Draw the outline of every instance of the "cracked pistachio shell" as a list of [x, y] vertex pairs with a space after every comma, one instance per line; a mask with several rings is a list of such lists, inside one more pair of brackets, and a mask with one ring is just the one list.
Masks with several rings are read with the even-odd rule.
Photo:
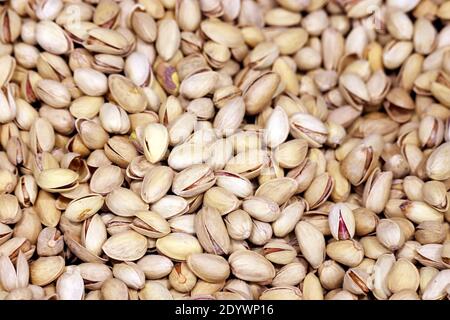
[[124, 134], [128, 133], [130, 129], [130, 120], [125, 110], [118, 106], [114, 104], [110, 103], [104, 103], [101, 107], [99, 111], [99, 118], [103, 128], [109, 133]]
[[96, 290], [100, 289], [104, 281], [113, 276], [110, 267], [103, 264], [97, 263], [82, 263], [78, 265], [79, 271], [80, 269], [80, 274], [85, 282], [86, 289], [92, 290]]
[[234, 194], [240, 198], [244, 198], [250, 196], [253, 192], [253, 186], [251, 182], [246, 178], [241, 175], [223, 170], [214, 172], [217, 179], [217, 185], [226, 189]]
[[143, 271], [139, 267], [136, 263], [130, 262], [119, 263], [114, 265], [112, 270], [114, 277], [124, 282], [130, 289], [138, 290], [143, 288], [145, 284], [145, 275]]
[[216, 87], [219, 76], [217, 72], [213, 71], [203, 71], [189, 76], [182, 81], [180, 87], [180, 92], [183, 97], [190, 99], [195, 99], [203, 97], [207, 95], [213, 91]]
[[339, 87], [342, 94], [349, 104], [353, 106], [356, 110], [362, 110], [365, 104], [369, 102], [370, 98], [368, 89], [366, 84], [362, 78], [357, 74], [348, 72], [343, 74], [339, 79]]
[[159, 238], [156, 242], [156, 249], [161, 253], [168, 257], [177, 261], [185, 261], [191, 254], [198, 253], [202, 253], [203, 251], [202, 247], [199, 242], [197, 238], [191, 235], [184, 233], [171, 233], [166, 236], [162, 238]]
[[259, 220], [263, 222], [272, 222], [279, 218], [280, 214], [281, 214], [279, 206], [273, 201], [269, 199], [261, 197], [250, 197], [245, 199], [242, 204], [242, 208], [253, 218]]
[[322, 285], [326, 289], [331, 290], [336, 289], [341, 287], [345, 273], [344, 269], [336, 262], [332, 260], [326, 260], [318, 269], [318, 273], [319, 279]]
[[387, 280], [389, 290], [393, 293], [399, 292], [403, 290], [410, 290], [417, 291], [419, 284], [420, 278], [419, 273], [415, 265], [402, 257], [395, 262], [390, 271]]
[[52, 107], [57, 108], [65, 108], [69, 106], [71, 101], [70, 93], [66, 86], [59, 82], [54, 80], [42, 79], [37, 82], [35, 92], [40, 100], [45, 103]]
[[70, 169], [64, 169], [56, 168], [54, 169], [47, 169], [42, 171], [38, 176], [36, 181], [39, 187], [48, 192], [55, 193], [73, 190], [78, 186], [78, 174]]
[[264, 137], [264, 141], [269, 147], [274, 148], [278, 146], [284, 142], [287, 138], [289, 134], [289, 121], [288, 116], [285, 111], [281, 106], [276, 106], [266, 122], [265, 126]]
[[174, 217], [179, 216], [187, 212], [189, 208], [188, 202], [183, 198], [178, 196], [172, 195], [167, 195], [162, 198], [156, 202], [151, 205], [151, 211], [155, 212], [167, 219]]
[[85, 247], [79, 243], [78, 236], [79, 235], [73, 235], [67, 232], [65, 232], [64, 237], [64, 241], [71, 252], [81, 260], [85, 262], [101, 263], [105, 263], [107, 260], [96, 255], [90, 251]]
[[148, 170], [144, 177], [142, 184], [141, 191], [140, 195], [143, 200], [148, 203], [153, 203], [159, 200], [166, 195], [172, 184], [174, 174], [172, 168], [165, 166], [157, 166]]
[[144, 256], [147, 250], [147, 240], [145, 237], [134, 231], [130, 230], [131, 231], [127, 231], [113, 235], [103, 244], [102, 249], [108, 257], [116, 260], [123, 261], [134, 261], [139, 259]]
[[269, 158], [267, 153], [265, 150], [257, 149], [251, 149], [239, 153], [235, 156], [229, 160], [225, 166], [225, 170], [236, 173], [240, 174], [249, 179], [252, 179], [260, 175], [261, 171], [269, 162]]
[[18, 253], [19, 251], [23, 252], [26, 258], [29, 260], [34, 253], [35, 247], [29, 240], [24, 237], [14, 237], [4, 242], [0, 247], [0, 256], [3, 255], [9, 257], [13, 263], [17, 260]]
[[423, 300], [438, 300], [444, 298], [448, 293], [448, 289], [446, 289], [450, 283], [450, 270], [446, 269], [448, 270], [443, 270], [433, 277], [433, 279], [429, 282], [424, 291], [422, 297]]
[[230, 265], [232, 274], [238, 278], [245, 281], [258, 282], [263, 282], [270, 281], [274, 278], [276, 273], [273, 265], [263, 256], [253, 251], [247, 250], [238, 250], [229, 255], [228, 261]]
[[56, 285], [56, 293], [59, 300], [82, 300], [84, 296], [85, 292], [84, 283], [79, 270], [78, 266], [68, 266], [65, 271], [58, 279]]
[[240, 30], [236, 27], [230, 24], [221, 21], [217, 19], [209, 19], [201, 22], [200, 27], [201, 31], [210, 39], [229, 48], [236, 48], [241, 47], [244, 43], [244, 39], [242, 35]]
[[52, 194], [43, 190], [40, 190], [37, 197], [36, 202], [34, 207], [40, 218], [42, 224], [46, 226], [56, 227], [60, 220], [61, 215], [61, 211], [56, 207], [56, 200]]
[[81, 222], [89, 218], [93, 215], [100, 210], [104, 203], [104, 198], [100, 195], [94, 194], [90, 194], [79, 198], [75, 199], [70, 202], [67, 207], [64, 214], [70, 221], [77, 222]]
[[179, 292], [188, 292], [193, 289], [197, 282], [197, 278], [188, 266], [186, 262], [181, 262], [176, 264], [172, 270], [169, 275], [169, 283], [171, 287]]
[[278, 270], [272, 282], [272, 286], [295, 286], [299, 284], [305, 278], [307, 270], [307, 263], [303, 259], [303, 262], [292, 262], [288, 264], [283, 266], [282, 268]]
[[278, 286], [273, 288], [267, 289], [263, 291], [259, 298], [259, 300], [302, 300], [303, 295], [299, 288], [291, 286]]
[[248, 239], [252, 244], [259, 246], [261, 246], [269, 242], [272, 237], [273, 233], [270, 223], [268, 223], [256, 220], [253, 220], [252, 223], [253, 225], [250, 236]]
[[0, 256], [0, 271], [1, 269], [0, 278], [0, 284], [4, 290], [11, 291], [15, 289], [27, 286], [29, 281], [29, 268], [27, 260], [23, 253], [20, 251], [14, 267], [12, 262], [9, 257], [5, 256]]
[[90, 182], [89, 187], [91, 191], [102, 195], [106, 195], [116, 188], [120, 187], [124, 180], [124, 175], [121, 168], [117, 166], [111, 165], [104, 165], [95, 170], [91, 178]]
[[100, 216], [101, 215], [94, 215], [93, 217], [84, 221], [81, 236], [81, 244], [90, 252], [95, 255], [100, 256], [102, 251], [102, 246], [107, 238], [107, 232], [105, 224]]
[[357, 241], [353, 240], [342, 240], [331, 242], [327, 245], [326, 252], [329, 257], [337, 262], [350, 267], [355, 267], [360, 264], [364, 257], [364, 250], [362, 246]]
[[187, 261], [188, 266], [197, 277], [205, 281], [214, 283], [219, 282], [225, 281], [229, 277], [230, 273], [230, 268], [227, 261], [223, 257], [211, 254], [205, 253], [195, 253], [188, 256]]
[[138, 295], [141, 301], [142, 300], [173, 300], [173, 296], [164, 284], [154, 280], [150, 281], [146, 281], [145, 284], [144, 288], [139, 291]]
[[443, 245], [439, 244], [427, 244], [422, 246], [418, 245], [415, 249], [417, 255], [413, 257], [423, 265], [441, 269], [445, 267], [442, 260], [442, 255]]
[[328, 130], [325, 124], [321, 120], [314, 116], [306, 113], [299, 112], [292, 115], [289, 120], [290, 124], [290, 133], [296, 138], [301, 139], [305, 139], [308, 143], [310, 147], [317, 148], [322, 146], [326, 142], [328, 134]]
[[402, 247], [406, 239], [404, 232], [402, 230], [401, 226], [391, 219], [381, 219], [378, 224], [376, 230], [376, 235], [381, 244], [387, 248], [392, 251], [396, 250]]
[[195, 214], [185, 214], [187, 215], [183, 215], [176, 217], [172, 218], [168, 221], [172, 232], [182, 232], [190, 234], [195, 234]]
[[[196, 126], [197, 120], [196, 116], [193, 113], [185, 112], [173, 120], [168, 126], [169, 142], [171, 146], [175, 146], [184, 142], [190, 137]], [[200, 136], [200, 139], [206, 138], [201, 136]], [[205, 143], [202, 139], [200, 143]]]
[[372, 276], [373, 280], [373, 287], [372, 291], [376, 298], [380, 300], [387, 300], [392, 293], [389, 289], [387, 280], [391, 269], [395, 262], [395, 256], [392, 254], [384, 254], [379, 256], [376, 262], [374, 267], [374, 271]]
[[64, 259], [60, 256], [53, 256], [51, 257], [41, 257], [34, 261], [30, 265], [30, 280], [33, 285], [44, 286], [52, 282], [58, 278], [64, 271], [65, 263]]
[[445, 180], [450, 178], [450, 163], [449, 165], [450, 157], [450, 142], [446, 142], [435, 149], [428, 158], [426, 164], [426, 172], [429, 178], [436, 180]]
[[195, 143], [185, 142], [174, 147], [171, 151], [168, 157], [167, 162], [172, 169], [179, 171], [185, 169], [195, 164], [199, 164], [204, 162], [208, 156], [208, 147], [200, 144]]
[[341, 162], [341, 166], [340, 168], [342, 173], [349, 181], [352, 185], [357, 186], [365, 182], [376, 166], [384, 144], [382, 137], [378, 135], [371, 135], [363, 140], [347, 154]]
[[241, 97], [237, 97], [233, 99], [226, 102], [225, 105], [220, 108], [216, 115], [214, 119], [213, 126], [219, 135], [223, 135], [228, 136], [234, 133], [238, 129], [244, 118], [245, 114], [245, 106], [244, 101]]
[[250, 237], [253, 225], [252, 223], [252, 219], [248, 213], [244, 210], [238, 209], [227, 214], [224, 219], [227, 229], [229, 235], [232, 239], [239, 240], [244, 240]]
[[347, 270], [347, 271], [344, 277], [343, 284], [343, 289], [348, 291], [351, 293], [358, 295], [367, 295], [372, 289], [372, 281], [369, 274], [365, 271], [359, 268], [351, 268]]
[[119, 55], [126, 53], [130, 49], [129, 44], [125, 36], [116, 30], [105, 28], [97, 28], [94, 26], [90, 26], [86, 33], [83, 45], [87, 50], [94, 52], [102, 53], [106, 54]]
[[334, 178], [327, 173], [322, 173], [314, 178], [304, 194], [304, 198], [309, 205], [309, 208], [312, 209], [316, 208], [323, 204], [328, 198], [333, 190], [334, 184]]
[[442, 213], [436, 210], [424, 202], [420, 201], [411, 201], [407, 200], [405, 201], [401, 201], [398, 206], [400, 214], [402, 214], [407, 218], [413, 222], [419, 224], [425, 221], [431, 221], [442, 222], [444, 218]]
[[162, 217], [158, 214], [150, 211], [138, 211], [134, 213], [136, 217], [130, 226], [130, 228], [143, 235], [150, 238], [160, 238], [165, 236], [170, 233], [170, 226], [168, 222]]
[[297, 254], [295, 248], [288, 244], [281, 241], [274, 240], [269, 242], [265, 244], [262, 251], [266, 259], [267, 259], [273, 263], [281, 265], [285, 265], [293, 262]]
[[53, 54], [58, 55], [66, 54], [73, 49], [73, 44], [72, 42], [64, 30], [58, 25], [54, 22], [45, 20], [39, 22], [36, 26], [36, 40], [39, 45], [46, 51]]
[[101, 96], [105, 94], [108, 90], [107, 79], [105, 75], [101, 72], [90, 68], [77, 68], [74, 72], [73, 78], [75, 83], [80, 90], [85, 94], [89, 96]]
[[444, 212], [448, 210], [450, 204], [447, 195], [447, 189], [443, 183], [439, 181], [428, 181], [423, 185], [422, 190], [423, 200], [435, 209], [439, 211]]
[[292, 169], [300, 165], [305, 159], [307, 155], [308, 149], [308, 144], [305, 140], [301, 139], [295, 139], [288, 141], [281, 144], [275, 149], [273, 154], [275, 162], [276, 162], [283, 168]]
[[101, 287], [101, 295], [103, 300], [128, 300], [128, 289], [125, 283], [122, 281], [118, 279], [114, 278], [109, 278], [104, 281]]
[[244, 100], [247, 114], [254, 115], [260, 113], [263, 109], [269, 105], [271, 100], [275, 94], [281, 80], [280, 76], [274, 72], [267, 72], [260, 75], [250, 84], [248, 86], [243, 93]]
[[329, 225], [331, 233], [336, 240], [345, 240], [353, 238], [355, 231], [355, 219], [352, 211], [349, 206], [344, 203], [338, 203], [333, 205], [329, 213], [328, 218]]
[[303, 215], [305, 208], [305, 203], [302, 201], [295, 201], [282, 207], [280, 215], [272, 224], [272, 228], [275, 236], [279, 237], [283, 237], [293, 231], [296, 225]]
[[389, 193], [391, 188], [393, 177], [393, 173], [389, 171], [385, 172], [381, 172], [379, 169], [375, 169], [368, 179], [365, 185], [363, 195], [363, 202], [366, 208], [376, 213], [382, 212], [389, 198]]
[[255, 192], [255, 196], [269, 199], [275, 202], [279, 205], [281, 205], [289, 199], [296, 193], [298, 185], [296, 181], [291, 178], [285, 177], [283, 178], [278, 178], [272, 179], [266, 182], [259, 186], [259, 187]]
[[108, 79], [108, 84], [110, 92], [115, 101], [126, 111], [129, 113], [136, 113], [143, 112], [146, 108], [147, 104], [147, 100], [144, 93], [142, 89], [134, 84], [131, 80], [121, 75], [110, 75]]
[[108, 0], [100, 0], [93, 14], [92, 21], [97, 25], [101, 27], [109, 28], [113, 28], [117, 25], [120, 12], [120, 7], [116, 2]]
[[9, 82], [13, 75], [16, 65], [16, 60], [12, 57], [9, 55], [5, 55], [1, 57], [0, 58], [0, 64], [2, 72], [0, 76], [0, 86], [2, 87]]
[[216, 178], [214, 173], [208, 165], [204, 164], [197, 164], [189, 167], [176, 174], [173, 179], [172, 190], [176, 195], [184, 197], [190, 197], [198, 195], [204, 192], [214, 185]]
[[119, 187], [110, 192], [106, 197], [105, 202], [107, 207], [115, 214], [124, 217], [129, 217], [133, 216], [136, 211], [148, 210], [148, 206], [138, 195], [129, 189]]
[[12, 237], [13, 231], [7, 224], [0, 223], [0, 245], [1, 245], [7, 241]]
[[18, 222], [22, 217], [22, 211], [19, 203], [17, 197], [9, 194], [0, 195], [0, 222], [7, 224], [13, 224]]
[[316, 227], [309, 223], [305, 221], [300, 221], [295, 228], [295, 234], [297, 238], [301, 252], [305, 258], [311, 265], [316, 270], [325, 259], [325, 239], [323, 234]]
[[150, 254], [152, 255], [147, 255], [140, 259], [137, 263], [140, 269], [145, 273], [146, 279], [153, 280], [157, 279], [161, 279], [165, 277], [170, 273], [174, 266], [172, 261], [168, 258], [164, 256], [156, 254]]
[[230, 250], [230, 239], [224, 222], [218, 210], [210, 207], [204, 207], [196, 214], [194, 225], [198, 240], [205, 251], [209, 253], [213, 253], [219, 255], [227, 254]]
[[213, 187], [207, 191], [204, 195], [203, 200], [204, 205], [217, 209], [221, 215], [225, 215], [235, 210], [240, 206], [241, 202], [234, 194], [227, 190], [221, 187]]
[[169, 141], [169, 135], [168, 131], [166, 127], [160, 124], [156, 123], [152, 123], [147, 125], [144, 130], [143, 139], [143, 146], [144, 154], [147, 160], [151, 163], [156, 163], [163, 159], [168, 149]]

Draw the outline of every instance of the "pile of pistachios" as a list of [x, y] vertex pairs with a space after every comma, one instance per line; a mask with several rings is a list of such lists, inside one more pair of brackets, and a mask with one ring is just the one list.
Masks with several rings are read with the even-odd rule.
[[450, 299], [450, 1], [439, 0], [1, 0], [0, 13], [0, 300], [119, 300], [192, 299], [395, 300], [410, 299], [437, 300]]

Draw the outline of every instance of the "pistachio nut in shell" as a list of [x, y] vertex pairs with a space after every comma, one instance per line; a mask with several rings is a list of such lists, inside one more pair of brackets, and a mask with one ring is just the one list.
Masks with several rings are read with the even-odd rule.
[[325, 256], [325, 239], [322, 233], [315, 227], [311, 224], [305, 221], [300, 221], [295, 228], [295, 233], [302, 253], [306, 260], [310, 263], [313, 268], [318, 268], [324, 260]]
[[53, 256], [51, 257], [41, 257], [30, 264], [30, 277], [31, 283], [36, 285], [43, 286], [48, 284], [52, 282], [58, 278], [62, 274], [64, 270], [65, 262], [63, 258], [59, 256]]
[[168, 222], [162, 217], [158, 214], [150, 211], [138, 211], [134, 213], [136, 217], [130, 226], [130, 228], [143, 235], [150, 238], [159, 238], [164, 236], [170, 233], [170, 226]]
[[81, 222], [87, 219], [95, 214], [99, 210], [100, 210], [104, 203], [104, 199], [101, 195], [93, 194], [89, 194], [91, 195], [84, 196], [80, 198], [72, 200], [68, 205], [65, 211], [65, 216], [70, 220], [74, 222]]
[[275, 269], [273, 265], [265, 258], [261, 255], [255, 252], [247, 250], [239, 250], [234, 252], [229, 256], [228, 261], [230, 265], [232, 274], [238, 278], [247, 281], [258, 282], [271, 281], [275, 275]]
[[46, 191], [51, 192], [59, 192], [72, 190], [77, 187], [78, 183], [78, 174], [70, 169], [61, 169], [48, 169], [41, 172], [38, 177], [36, 181], [39, 187]]
[[161, 253], [172, 259], [179, 261], [185, 261], [190, 254], [197, 253], [202, 253], [203, 249], [198, 241], [194, 236], [184, 233], [171, 233], [166, 236], [162, 238], [159, 238], [156, 242], [156, 249]]
[[352, 210], [344, 203], [336, 203], [331, 209], [328, 215], [328, 220], [331, 232], [333, 236], [336, 240], [344, 240], [353, 238], [355, 231], [355, 219]]
[[187, 259], [187, 263], [189, 267], [195, 275], [205, 281], [212, 282], [219, 282], [223, 281], [227, 279], [230, 273], [230, 268], [227, 261], [223, 257], [205, 253], [195, 253], [190, 255]]
[[106, 255], [113, 259], [121, 261], [134, 261], [140, 259], [146, 253], [147, 249], [147, 240], [145, 237], [134, 231], [130, 230], [112, 236], [103, 244], [102, 248]]
[[219, 255], [228, 254], [231, 246], [229, 236], [224, 222], [218, 210], [210, 207], [205, 206], [196, 214], [194, 224], [195, 229], [198, 240], [205, 251]]

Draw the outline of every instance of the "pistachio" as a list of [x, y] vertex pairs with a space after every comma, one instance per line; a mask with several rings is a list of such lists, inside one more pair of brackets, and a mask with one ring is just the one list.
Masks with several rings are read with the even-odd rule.
[[318, 268], [324, 260], [325, 256], [325, 242], [323, 234], [319, 230], [309, 223], [304, 221], [300, 221], [295, 228], [295, 232], [299, 243], [300, 249], [302, 253], [305, 258], [314, 268]]
[[255, 252], [247, 250], [239, 250], [232, 253], [228, 259], [231, 268], [231, 272], [238, 278], [246, 281], [259, 282], [268, 281], [272, 279], [275, 275], [275, 269], [269, 261], [259, 254]]
[[187, 263], [189, 267], [196, 276], [205, 281], [214, 283], [223, 281], [228, 278], [230, 273], [230, 269], [227, 261], [222, 257], [210, 254], [204, 253], [195, 253], [190, 255], [187, 259]]
[[156, 247], [158, 251], [172, 259], [180, 261], [185, 261], [190, 254], [197, 253], [202, 253], [202, 248], [198, 240], [194, 236], [183, 233], [171, 233], [166, 236], [161, 238], [156, 241]]
[[111, 237], [103, 244], [102, 249], [108, 256], [116, 260], [123, 261], [134, 261], [139, 259], [144, 255], [147, 250], [147, 241], [145, 237], [134, 231], [125, 231], [125, 232], [114, 235]]
[[229, 253], [230, 247], [230, 241], [225, 224], [221, 217], [219, 212], [216, 209], [208, 207], [203, 207], [197, 214], [195, 218], [195, 230], [199, 241], [202, 246], [208, 253], [212, 253], [220, 255]]
[[342, 203], [338, 203], [333, 206], [330, 211], [328, 217], [330, 228], [331, 233], [336, 240], [345, 240], [353, 238], [355, 231], [355, 219], [352, 211], [346, 204]]

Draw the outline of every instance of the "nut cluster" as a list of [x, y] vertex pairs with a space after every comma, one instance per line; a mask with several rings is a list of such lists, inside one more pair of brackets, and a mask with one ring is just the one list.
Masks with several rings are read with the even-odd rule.
[[7, 0], [0, 3], [0, 299], [305, 299], [421, 299], [432, 300], [450, 298], [450, 0]]

